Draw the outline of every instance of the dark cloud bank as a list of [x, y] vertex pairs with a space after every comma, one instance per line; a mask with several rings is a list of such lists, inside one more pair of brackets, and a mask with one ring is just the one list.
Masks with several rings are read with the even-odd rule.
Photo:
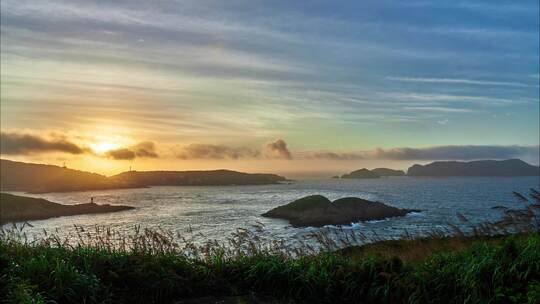
[[285, 141], [281, 139], [276, 140], [276, 141], [265, 144], [260, 150], [244, 147], [231, 147], [223, 145], [199, 144], [192, 144], [178, 149], [175, 153], [177, 158], [184, 159], [255, 159], [259, 158], [274, 159], [292, 159], [292, 154], [288, 149]]
[[184, 159], [232, 159], [255, 158], [259, 157], [261, 152], [253, 149], [242, 147], [230, 147], [221, 145], [201, 144], [191, 144], [182, 148], [178, 151], [176, 153], [177, 158]]
[[[68, 140], [63, 136], [48, 138], [36, 135], [28, 134], [23, 134], [12, 132], [2, 132], [0, 135], [0, 153], [6, 155], [24, 155], [54, 152], [58, 152], [76, 155], [83, 154], [90, 154], [94, 153], [90, 148], [82, 146]], [[108, 151], [104, 156], [110, 158], [118, 160], [131, 160], [137, 157], [155, 158], [159, 157], [155, 150], [155, 146], [153, 142], [142, 142], [130, 147]]]
[[[372, 159], [391, 160], [417, 160], [421, 161], [450, 160], [502, 159], [517, 158], [538, 162], [540, 157], [540, 146], [536, 145], [527, 146], [515, 145], [504, 146], [498, 145], [448, 145], [422, 148], [414, 148], [404, 147], [387, 149], [379, 148], [373, 150], [348, 153], [340, 153], [329, 151], [317, 152], [311, 151], [295, 153], [294, 158], [301, 159], [340, 160], [368, 160]], [[286, 143], [282, 138], [264, 145], [259, 150], [245, 147], [232, 147], [223, 145], [201, 144], [191, 144], [175, 150], [175, 156], [180, 159], [188, 160], [193, 159], [281, 159], [288, 160], [293, 159], [293, 154], [288, 148]], [[86, 153], [90, 154], [94, 153], [89, 148], [78, 145], [61, 136], [46, 138], [35, 135], [3, 132], [0, 135], [0, 150], [3, 155], [24, 155], [51, 152], [60, 152], [77, 155]], [[103, 156], [117, 160], [132, 160], [136, 158], [159, 158], [154, 142], [145, 141], [130, 147], [120, 148], [106, 152]]]
[[539, 155], [539, 146], [521, 146], [515, 145], [509, 146], [487, 145], [451, 145], [447, 146], [440, 146], [421, 148], [411, 148], [405, 147], [386, 149], [378, 148], [374, 150], [351, 153], [317, 152], [308, 152], [304, 154], [304, 158], [313, 159], [346, 160], [381, 159], [392, 160], [467, 160], [490, 159], [502, 159], [515, 158], [538, 159]]
[[155, 144], [152, 142], [142, 142], [138, 144], [128, 148], [122, 148], [109, 151], [105, 154], [108, 157], [117, 160], [132, 160], [138, 157], [141, 158], [157, 158], [159, 157], [155, 150]]
[[519, 146], [515, 145], [511, 146], [479, 145], [469, 145], [463, 146], [454, 145], [450, 146], [440, 146], [424, 148], [398, 148], [383, 150], [385, 149], [376, 149], [374, 152], [374, 158], [384, 159], [407, 160], [463, 160], [486, 159], [492, 158], [495, 159], [501, 159], [521, 157], [538, 157], [539, 150], [539, 146]]
[[86, 152], [88, 150], [75, 144], [62, 137], [57, 138], [47, 139], [34, 135], [2, 132], [0, 135], [0, 150], [2, 154], [11, 155], [23, 155], [46, 152], [62, 152], [72, 154], [81, 154]]
[[[295, 153], [294, 158], [301, 159], [340, 160], [371, 160], [375, 159], [388, 160], [466, 160], [519, 158], [530, 159], [538, 161], [539, 153], [539, 146], [525, 146], [513, 145], [509, 146], [487, 145], [450, 145], [421, 148], [413, 148], [405, 147], [386, 149], [378, 148], [373, 150], [348, 153], [340, 153], [329, 151], [317, 152], [311, 151]], [[243, 147], [231, 147], [222, 145], [192, 144], [184, 147], [176, 151], [176, 156], [181, 159], [252, 159], [256, 158], [277, 159], [293, 159], [293, 153], [288, 148], [285, 140], [279, 139], [274, 142], [267, 143], [261, 150], [257, 150]]]

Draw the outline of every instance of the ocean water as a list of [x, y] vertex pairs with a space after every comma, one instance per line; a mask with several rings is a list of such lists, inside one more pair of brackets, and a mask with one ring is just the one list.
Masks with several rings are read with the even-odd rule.
[[[253, 229], [253, 224], [262, 223], [265, 229], [258, 232], [265, 241], [279, 239], [289, 240], [299, 239], [322, 228], [294, 228], [284, 220], [264, 218], [259, 214], [307, 195], [321, 194], [332, 200], [344, 197], [353, 196], [379, 201], [399, 208], [420, 209], [422, 213], [413, 213], [403, 217], [371, 222], [353, 223], [342, 228], [361, 231], [366, 234], [390, 239], [399, 237], [406, 231], [410, 234], [419, 234], [443, 227], [450, 223], [466, 228], [468, 224], [460, 223], [455, 213], [461, 213], [474, 223], [500, 218], [500, 212], [491, 208], [497, 206], [519, 207], [523, 204], [516, 200], [512, 192], [528, 193], [530, 188], [539, 189], [540, 177], [450, 177], [444, 178], [394, 177], [371, 180], [314, 180], [298, 181], [288, 184], [253, 186], [169, 187], [38, 194], [11, 193], [43, 198], [62, 204], [76, 204], [89, 202], [91, 196], [99, 205], [104, 203], [135, 206], [135, 210], [112, 213], [62, 217], [30, 222], [33, 227], [26, 227], [25, 231], [31, 237], [45, 230], [65, 236], [74, 235], [75, 225], [91, 230], [93, 226], [105, 226], [121, 232], [132, 232], [135, 226], [168, 230], [200, 243], [210, 240], [225, 243], [238, 228]], [[330, 231], [338, 227], [324, 227]]]

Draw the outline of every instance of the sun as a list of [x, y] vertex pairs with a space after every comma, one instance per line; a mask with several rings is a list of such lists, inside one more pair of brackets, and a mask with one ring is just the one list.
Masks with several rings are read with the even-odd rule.
[[110, 141], [101, 141], [91, 145], [92, 150], [93, 150], [97, 153], [104, 153], [113, 150], [117, 149], [121, 146], [120, 145], [114, 142]]
[[[111, 151], [127, 147], [131, 145], [132, 141], [128, 138], [122, 136], [116, 135], [110, 134], [112, 135], [104, 135], [103, 132], [98, 132], [102, 135], [95, 135], [87, 140], [87, 145], [95, 154], [102, 155], [106, 154]], [[114, 133], [113, 131], [109, 133]]]

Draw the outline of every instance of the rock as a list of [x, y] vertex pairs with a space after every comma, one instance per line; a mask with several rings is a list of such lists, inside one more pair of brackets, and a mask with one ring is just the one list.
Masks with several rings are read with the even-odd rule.
[[332, 202], [325, 197], [320, 195], [312, 195], [297, 200], [285, 205], [277, 207], [263, 214], [264, 217], [286, 219], [295, 227], [303, 227], [310, 226], [319, 227], [327, 225], [347, 225], [354, 222], [374, 220], [378, 220], [405, 215], [411, 212], [420, 212], [416, 210], [401, 209], [386, 205], [380, 202], [375, 202], [353, 197], [343, 198]]
[[380, 176], [373, 172], [365, 168], [364, 168], [351, 172], [352, 173], [342, 175], [341, 178], [360, 179], [366, 179], [375, 178], [379, 178]]
[[397, 170], [386, 168], [375, 168], [377, 169], [373, 169], [370, 171], [382, 177], [397, 176], [404, 176], [405, 174], [405, 172], [401, 170]]
[[540, 168], [529, 164], [519, 159], [510, 159], [508, 160], [486, 160], [466, 162], [450, 161], [441, 161], [435, 162], [425, 165], [420, 165], [416, 164], [408, 169], [407, 175], [412, 176], [536, 176], [540, 175]]
[[13, 195], [5, 193], [0, 193], [0, 223], [26, 221], [44, 219], [55, 217], [73, 215], [101, 213], [115, 212], [134, 209], [135, 207], [118, 205], [100, 205], [93, 203], [89, 203], [73, 205], [65, 205], [59, 204], [42, 199]]

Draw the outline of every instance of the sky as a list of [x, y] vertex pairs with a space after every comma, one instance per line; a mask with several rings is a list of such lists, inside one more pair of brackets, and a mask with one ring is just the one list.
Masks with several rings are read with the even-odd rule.
[[437, 160], [463, 160], [519, 158], [538, 165], [539, 125], [539, 1], [443, 1], [427, 0], [395, 1], [164, 1], [41, 1], [1, 0], [1, 130], [1, 158], [55, 164], [111, 175], [132, 168], [143, 170], [181, 170], [225, 168], [253, 172], [328, 174], [382, 166], [403, 169], [414, 163], [425, 163]]

